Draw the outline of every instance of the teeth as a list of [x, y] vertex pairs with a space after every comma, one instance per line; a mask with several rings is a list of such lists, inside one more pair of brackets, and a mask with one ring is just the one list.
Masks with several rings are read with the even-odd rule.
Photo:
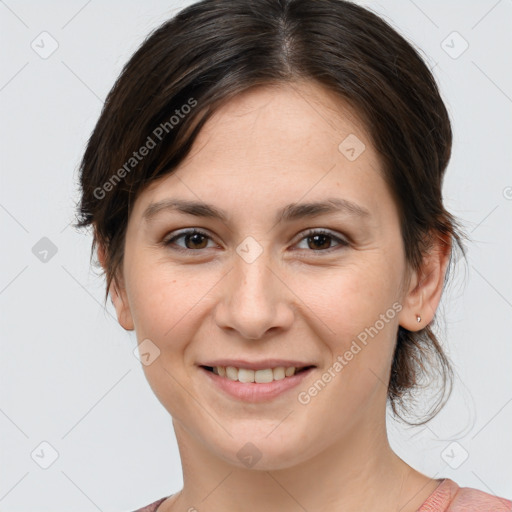
[[274, 369], [273, 370], [273, 376], [274, 380], [281, 380], [285, 378], [285, 375], [286, 371], [284, 367], [278, 367]]
[[237, 371], [238, 375], [238, 379], [240, 382], [251, 383], [249, 382], [254, 382], [255, 375], [255, 371], [253, 370], [244, 369], [240, 369]]
[[287, 367], [285, 371], [285, 376], [288, 377], [293, 376], [295, 372], [295, 368], [293, 367]]
[[266, 369], [262, 370], [258, 370], [254, 372], [254, 382], [259, 383], [268, 383], [273, 381], [274, 380], [273, 371], [272, 369]]
[[234, 367], [226, 367], [226, 375], [228, 379], [236, 381], [237, 379], [238, 381], [238, 370]]
[[275, 380], [281, 380], [286, 377], [290, 377], [295, 374], [297, 369], [294, 367], [280, 367], [257, 370], [253, 370], [228, 366], [229, 367], [214, 367], [212, 372], [220, 376], [225, 377], [231, 380], [246, 383], [269, 383]]

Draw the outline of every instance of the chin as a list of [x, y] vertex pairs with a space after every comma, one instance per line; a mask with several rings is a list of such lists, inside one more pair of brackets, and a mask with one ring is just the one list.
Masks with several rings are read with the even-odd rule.
[[[226, 446], [216, 446], [213, 450], [217, 455], [231, 465], [244, 469], [266, 471], [287, 469], [303, 462], [311, 456], [311, 443], [304, 443], [304, 435], [293, 435], [283, 430], [282, 435], [273, 437], [275, 432], [267, 436], [268, 432], [263, 435], [246, 430], [242, 435], [235, 435], [229, 439]], [[308, 451], [304, 450], [305, 444], [309, 447]]]

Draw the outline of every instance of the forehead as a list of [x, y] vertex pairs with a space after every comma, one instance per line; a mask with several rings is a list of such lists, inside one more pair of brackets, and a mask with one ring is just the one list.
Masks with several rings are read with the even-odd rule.
[[233, 158], [255, 162], [261, 162], [272, 158], [272, 169], [278, 165], [277, 159], [314, 161], [321, 163], [339, 156], [339, 144], [350, 135], [355, 136], [368, 148], [371, 144], [367, 133], [354, 108], [326, 88], [315, 83], [307, 82], [285, 84], [278, 84], [255, 87], [231, 99], [217, 109], [203, 128], [195, 141], [194, 148], [180, 167], [184, 169], [191, 160], [196, 165], [201, 158], [208, 159], [215, 158], [224, 159]]
[[361, 204], [371, 210], [378, 205], [387, 189], [381, 175], [381, 166], [366, 129], [353, 108], [330, 91], [316, 84], [304, 82], [257, 87], [236, 96], [217, 109], [200, 131], [189, 154], [171, 174], [152, 184], [142, 195], [138, 210], [140, 215], [148, 204], [174, 196], [217, 204], [224, 208], [245, 209], [248, 214], [263, 207], [276, 211], [281, 204], [306, 200], [319, 200], [333, 194]]

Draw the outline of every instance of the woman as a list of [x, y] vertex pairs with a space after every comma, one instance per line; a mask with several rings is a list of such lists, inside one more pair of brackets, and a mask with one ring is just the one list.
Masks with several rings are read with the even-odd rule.
[[442, 180], [450, 156], [452, 136], [449, 118], [432, 75], [416, 51], [384, 21], [360, 6], [339, 0], [205, 0], [188, 7], [151, 34], [128, 62], [108, 97], [82, 160], [79, 227], [94, 227], [94, 245], [107, 278], [106, 298], [110, 295], [122, 328], [136, 332], [145, 375], [153, 391], [172, 417], [183, 465], [184, 487], [179, 493], [157, 500], [140, 511], [358, 510], [401, 511], [511, 510], [512, 502], [475, 489], [461, 488], [449, 478], [434, 479], [410, 467], [392, 451], [387, 438], [385, 413], [388, 400], [396, 416], [407, 409], [406, 397], [429, 373], [442, 372], [441, 392], [432, 416], [441, 408], [451, 376], [449, 363], [431, 328], [455, 249], [462, 248], [462, 234], [442, 201]]

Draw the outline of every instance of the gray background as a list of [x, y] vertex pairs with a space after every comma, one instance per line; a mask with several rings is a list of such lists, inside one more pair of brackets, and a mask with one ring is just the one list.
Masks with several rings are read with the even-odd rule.
[[[0, 268], [1, 345], [0, 350], [0, 511], [127, 511], [182, 489], [181, 468], [170, 417], [154, 396], [132, 351], [136, 348], [135, 334], [126, 332], [117, 324], [111, 304], [102, 311], [103, 281], [89, 265], [91, 236], [72, 229], [78, 163], [106, 96], [122, 67], [149, 32], [190, 1], [23, 1], [0, 1], [1, 64], [0, 69], [0, 153], [1, 163], [0, 214], [2, 245]], [[461, 219], [471, 238], [467, 266], [461, 265], [441, 306], [446, 319], [441, 330], [457, 375], [454, 393], [444, 410], [426, 427], [408, 428], [389, 420], [391, 446], [412, 466], [434, 478], [450, 477], [460, 484], [511, 498], [512, 420], [511, 344], [512, 312], [511, 230], [512, 198], [511, 146], [512, 134], [512, 77], [509, 57], [512, 46], [512, 1], [406, 1], [360, 2], [378, 12], [421, 50], [437, 79], [453, 120], [454, 146], [443, 193], [449, 210]]]

